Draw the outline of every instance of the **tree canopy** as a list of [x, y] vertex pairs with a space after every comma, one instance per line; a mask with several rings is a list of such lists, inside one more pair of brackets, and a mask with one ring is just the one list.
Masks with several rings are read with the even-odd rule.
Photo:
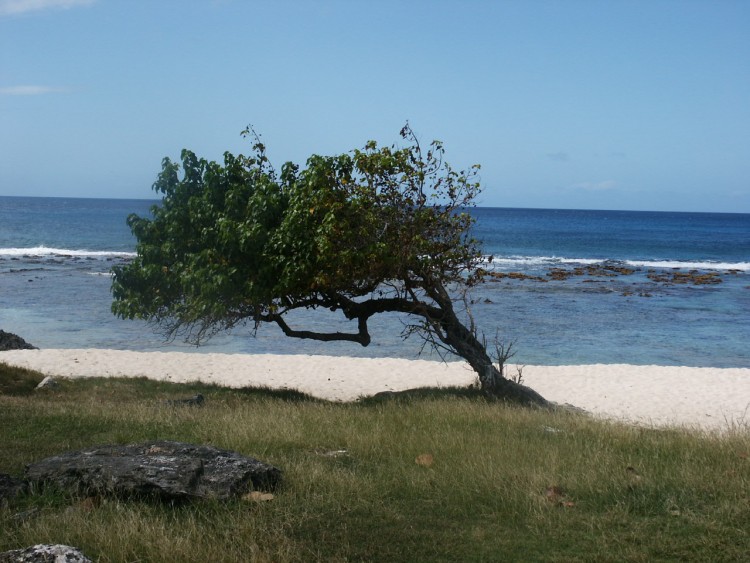
[[[463, 323], [454, 310], [455, 288], [469, 287], [479, 280], [483, 258], [479, 244], [471, 235], [472, 218], [468, 211], [479, 192], [478, 165], [455, 171], [444, 159], [443, 144], [435, 140], [424, 150], [407, 124], [400, 133], [406, 144], [380, 147], [372, 140], [362, 149], [335, 156], [311, 155], [304, 168], [286, 162], [279, 173], [270, 165], [264, 146], [251, 130], [244, 131], [255, 139], [252, 157], [225, 153], [223, 165], [200, 158], [188, 150], [182, 150], [180, 165], [165, 157], [154, 189], [163, 196], [161, 204], [153, 207], [151, 219], [132, 215], [127, 221], [138, 242], [134, 261], [114, 269], [112, 311], [120, 317], [146, 319], [159, 325], [166, 333], [197, 343], [219, 331], [252, 321], [256, 330], [264, 323], [276, 323], [287, 336], [325, 341], [342, 340], [368, 345], [371, 339], [367, 323], [373, 315], [386, 312], [406, 313], [415, 321], [407, 326], [407, 332], [421, 335], [430, 345], [461, 355], [477, 372], [483, 388], [505, 397], [542, 404], [544, 400], [531, 390], [504, 378], [493, 365], [472, 323]], [[346, 331], [322, 333], [289, 326], [286, 314], [300, 308], [339, 311], [356, 327]]]

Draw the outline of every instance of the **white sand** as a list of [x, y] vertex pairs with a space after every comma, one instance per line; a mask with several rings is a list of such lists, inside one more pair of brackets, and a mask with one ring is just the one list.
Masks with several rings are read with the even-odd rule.
[[[139, 376], [175, 382], [199, 381], [233, 387], [259, 386], [296, 389], [324, 399], [347, 401], [384, 391], [398, 391], [416, 387], [466, 385], [475, 380], [474, 374], [466, 364], [396, 359], [373, 359], [321, 356], [296, 356], [163, 352], [140, 352], [94, 349], [49, 349], [0, 352], [0, 362], [37, 370], [49, 375], [66, 377]], [[647, 425], [661, 426], [674, 425], [717, 431], [733, 428], [750, 428], [750, 369], [726, 369], [600, 364], [565, 366], [526, 366], [523, 370], [524, 382], [553, 402], [573, 404], [597, 416]]]

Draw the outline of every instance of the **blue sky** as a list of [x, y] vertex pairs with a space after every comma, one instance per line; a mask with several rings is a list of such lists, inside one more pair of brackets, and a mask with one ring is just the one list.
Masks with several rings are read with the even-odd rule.
[[482, 205], [514, 207], [750, 212], [750, 2], [743, 0], [552, 1], [224, 0], [0, 0], [0, 195], [153, 198], [151, 187], [165, 155], [176, 159], [183, 147], [210, 159], [220, 159], [224, 151], [250, 152], [239, 132], [249, 123], [260, 133], [277, 168], [288, 159], [302, 164], [311, 153], [334, 154], [361, 147], [369, 138], [390, 145], [407, 119], [424, 143], [436, 138], [445, 142], [448, 160], [456, 167], [482, 164]]

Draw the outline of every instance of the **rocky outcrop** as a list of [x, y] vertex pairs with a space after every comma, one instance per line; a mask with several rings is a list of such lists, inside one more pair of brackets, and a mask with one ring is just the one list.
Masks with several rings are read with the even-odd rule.
[[0, 553], [0, 563], [93, 563], [91, 559], [87, 558], [81, 551], [76, 548], [70, 546], [58, 544], [54, 545], [42, 544], [38, 544], [27, 548], [9, 551]]
[[0, 351], [27, 349], [37, 349], [36, 347], [28, 343], [23, 339], [17, 335], [0, 330]]
[[156, 441], [133, 445], [108, 445], [60, 454], [26, 466], [25, 477], [31, 486], [51, 485], [74, 494], [95, 495], [113, 495], [121, 497], [149, 497], [164, 500], [186, 500], [194, 498], [228, 499], [238, 497], [252, 490], [273, 490], [281, 480], [281, 470], [259, 460], [210, 446], [168, 441]]

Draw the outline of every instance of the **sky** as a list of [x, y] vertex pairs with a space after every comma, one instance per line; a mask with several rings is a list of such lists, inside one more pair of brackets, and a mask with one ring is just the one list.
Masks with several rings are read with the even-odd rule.
[[221, 160], [224, 151], [248, 154], [251, 146], [239, 134], [249, 123], [260, 135], [276, 168], [288, 160], [303, 164], [311, 154], [337, 154], [361, 147], [371, 138], [383, 146], [399, 142], [398, 131], [408, 121], [424, 145], [435, 138], [445, 143], [446, 159], [456, 168], [482, 164], [480, 205], [502, 207], [734, 212], [750, 213], [750, 2], [743, 0], [572, 0], [562, 1], [396, 0], [0, 0], [0, 195], [125, 198], [156, 198], [151, 188], [165, 156], [177, 160], [184, 147], [209, 160]]

